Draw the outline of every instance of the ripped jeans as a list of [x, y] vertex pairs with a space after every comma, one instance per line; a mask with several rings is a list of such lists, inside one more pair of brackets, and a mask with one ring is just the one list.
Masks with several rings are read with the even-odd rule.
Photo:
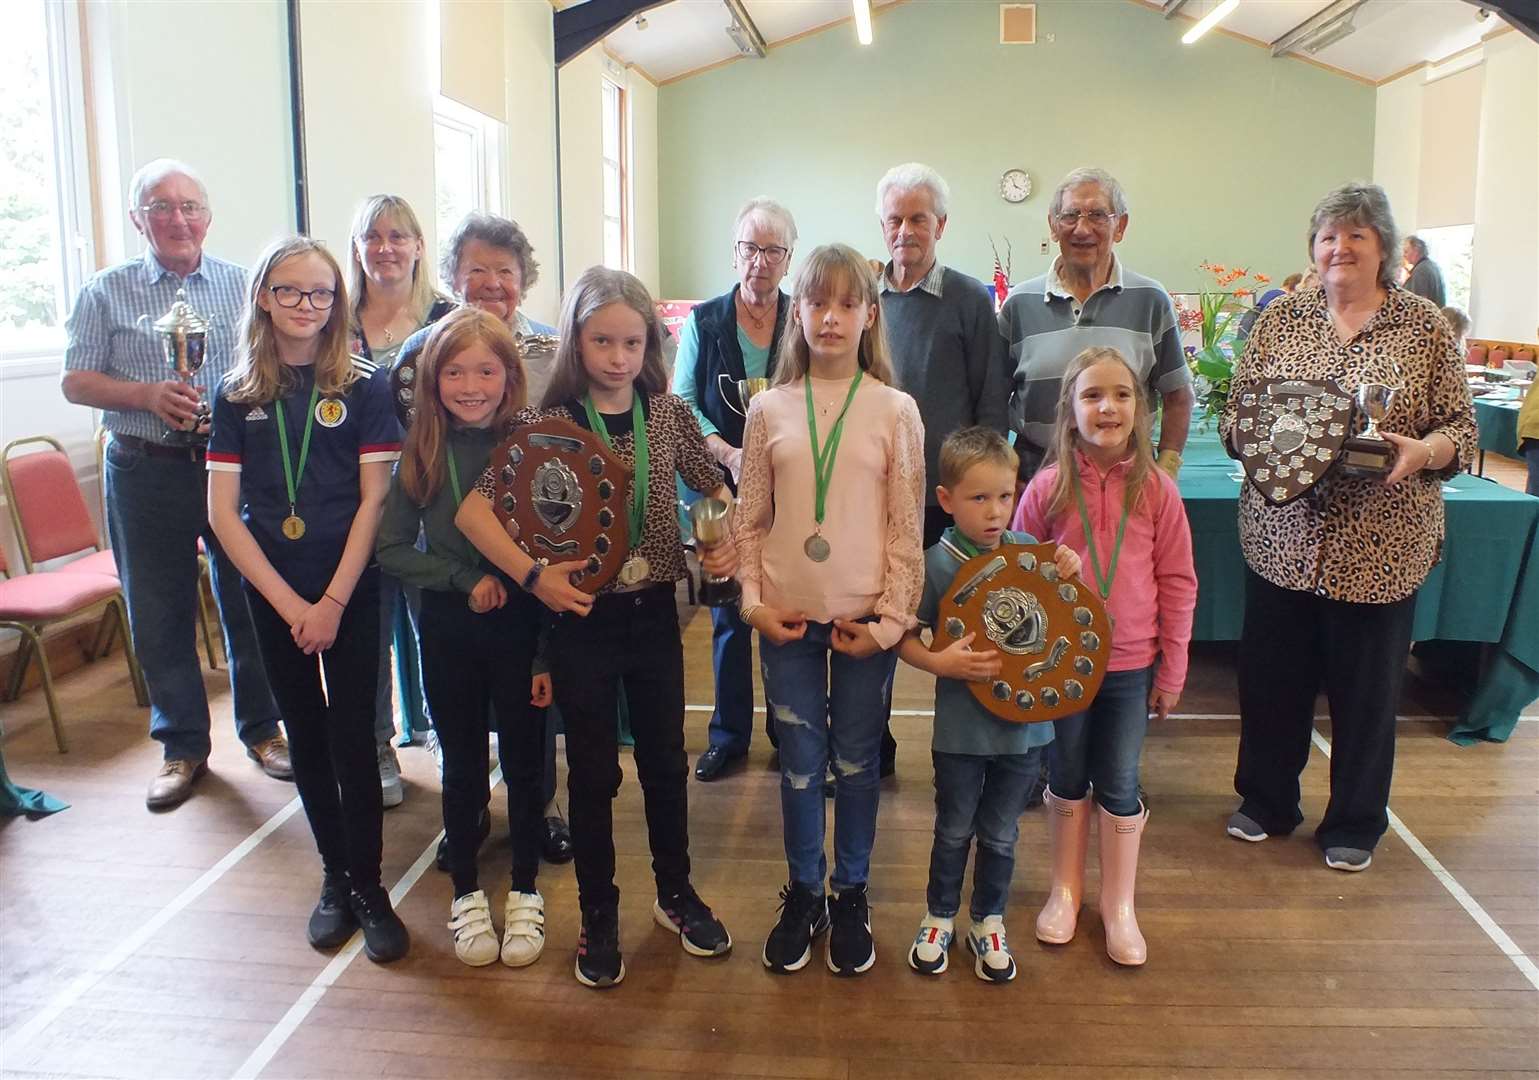
[[878, 813], [880, 746], [889, 705], [896, 655], [891, 649], [857, 661], [830, 648], [831, 623], [808, 623], [804, 638], [778, 647], [763, 637], [760, 644], [766, 698], [776, 711], [779, 744], [784, 841], [791, 880], [821, 895], [826, 874], [824, 775], [831, 760], [836, 783], [833, 874], [829, 884], [835, 893], [867, 882]]

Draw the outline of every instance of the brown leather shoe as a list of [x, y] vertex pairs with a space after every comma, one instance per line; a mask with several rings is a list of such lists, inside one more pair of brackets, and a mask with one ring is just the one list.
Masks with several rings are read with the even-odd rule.
[[190, 797], [195, 780], [206, 771], [206, 759], [196, 760], [166, 760], [152, 781], [146, 796], [146, 807], [151, 810], [163, 810], [175, 807]]
[[289, 748], [282, 734], [277, 734], [247, 748], [247, 756], [257, 762], [268, 776], [279, 780], [292, 781], [294, 777]]

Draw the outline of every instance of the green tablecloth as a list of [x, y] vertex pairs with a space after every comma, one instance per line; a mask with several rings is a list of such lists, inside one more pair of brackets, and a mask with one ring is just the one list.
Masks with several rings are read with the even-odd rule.
[[1514, 396], [1503, 400], [1477, 399], [1474, 404], [1478, 428], [1478, 449], [1483, 452], [1489, 451], [1513, 458], [1519, 457], [1517, 433], [1517, 421], [1522, 402], [1521, 398]]
[[[1445, 485], [1447, 537], [1442, 558], [1418, 593], [1413, 631], [1415, 639], [1499, 643], [1452, 738], [1459, 742], [1508, 738], [1521, 710], [1539, 695], [1539, 500], [1472, 476], [1460, 475]], [[1237, 640], [1243, 624], [1244, 563], [1239, 549], [1237, 511], [1240, 467], [1225, 455], [1215, 432], [1192, 432], [1179, 482], [1191, 526], [1199, 591], [1193, 634], [1194, 640]]]

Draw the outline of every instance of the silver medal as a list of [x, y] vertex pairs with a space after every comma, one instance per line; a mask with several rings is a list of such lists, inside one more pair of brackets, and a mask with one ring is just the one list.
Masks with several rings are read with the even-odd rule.
[[807, 538], [804, 543], [804, 552], [811, 561], [821, 563], [827, 560], [831, 553], [830, 545], [820, 534], [814, 533]]
[[618, 576], [622, 585], [629, 586], [637, 584], [649, 577], [650, 569], [648, 561], [643, 555], [632, 555], [623, 564]]

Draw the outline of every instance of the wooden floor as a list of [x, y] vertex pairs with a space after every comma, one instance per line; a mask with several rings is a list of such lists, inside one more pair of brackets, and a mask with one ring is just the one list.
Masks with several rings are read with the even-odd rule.
[[[213, 767], [193, 800], [170, 814], [148, 814], [141, 797], [159, 758], [116, 658], [69, 675], [61, 688], [74, 750], [55, 754], [39, 693], [3, 711], [10, 776], [74, 804], [53, 818], [0, 822], [0, 1076], [9, 1077], [486, 1077], [754, 1076], [821, 1077], [1491, 1077], [1539, 1075], [1539, 786], [1539, 707], [1507, 744], [1458, 748], [1444, 739], [1452, 704], [1412, 678], [1404, 705], [1392, 809], [1402, 826], [1385, 837], [1367, 874], [1328, 871], [1308, 835], [1322, 808], [1327, 760], [1317, 751], [1305, 776], [1306, 827], [1293, 838], [1249, 846], [1224, 836], [1237, 737], [1230, 647], [1198, 648], [1182, 713], [1150, 731], [1143, 772], [1152, 810], [1139, 881], [1139, 911], [1151, 958], [1143, 970], [1120, 970], [1105, 957], [1092, 870], [1079, 938], [1064, 948], [1037, 945], [1031, 927], [1046, 886], [1047, 839], [1040, 810], [1025, 815], [1009, 924], [1022, 973], [1003, 988], [980, 983], [959, 949], [945, 977], [921, 979], [903, 961], [923, 906], [932, 817], [927, 727], [932, 694], [924, 677], [903, 669], [896, 688], [899, 777], [885, 785], [871, 889], [878, 964], [864, 979], [836, 980], [819, 961], [790, 978], [768, 975], [758, 959], [785, 875], [775, 774], [760, 736], [747, 769], [711, 786], [690, 781], [694, 882], [735, 934], [736, 950], [723, 961], [690, 959], [651, 919], [644, 823], [631, 761], [616, 811], [627, 980], [607, 993], [583, 989], [570, 974], [578, 923], [571, 866], [544, 869], [550, 946], [532, 969], [466, 968], [456, 961], [446, 929], [449, 882], [429, 864], [440, 821], [435, 774], [424, 750], [403, 750], [408, 799], [386, 815], [386, 879], [415, 938], [409, 958], [388, 968], [307, 948], [303, 928], [318, 887], [317, 859], [292, 787], [261, 776], [233, 738], [223, 672], [206, 675], [215, 710]], [[710, 702], [709, 621], [697, 614], [686, 631], [689, 701]], [[500, 913], [507, 841], [487, 845], [482, 871]], [[691, 758], [705, 746], [706, 711], [686, 717]]]

